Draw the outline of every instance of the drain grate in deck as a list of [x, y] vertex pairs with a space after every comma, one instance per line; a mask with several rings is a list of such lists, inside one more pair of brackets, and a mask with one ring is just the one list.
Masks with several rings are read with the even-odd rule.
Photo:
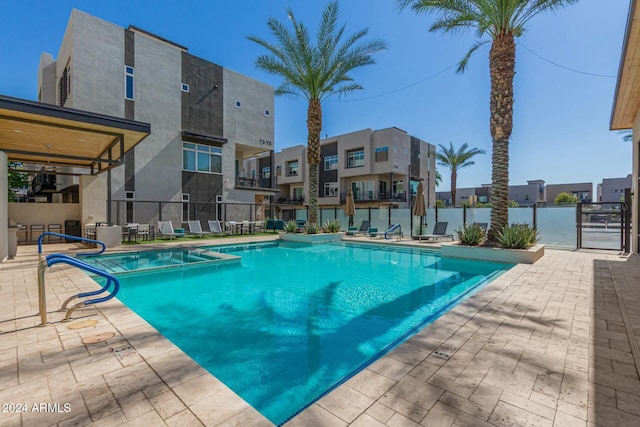
[[456, 348], [452, 346], [445, 344], [443, 344], [440, 346], [433, 352], [434, 356], [444, 359], [449, 359], [451, 356], [456, 350]]

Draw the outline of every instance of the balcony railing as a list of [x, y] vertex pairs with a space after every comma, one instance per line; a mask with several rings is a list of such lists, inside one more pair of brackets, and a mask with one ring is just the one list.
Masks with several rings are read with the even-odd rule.
[[[363, 192], [358, 192], [354, 193], [354, 202], [378, 201], [382, 201], [407, 202], [407, 194], [404, 192], [382, 192], [367, 191]], [[340, 202], [345, 204], [346, 200], [347, 193], [340, 193]]]
[[294, 197], [292, 198], [280, 198], [278, 199], [278, 203], [289, 204], [304, 204], [305, 199], [303, 198], [305, 197]]
[[47, 174], [37, 174], [33, 179], [31, 183], [31, 194], [37, 195], [42, 192], [46, 191], [51, 192], [56, 190], [56, 176]]
[[236, 187], [247, 188], [255, 188], [270, 189], [277, 190], [277, 181], [275, 177], [268, 176], [262, 175], [257, 175], [251, 176], [243, 174], [237, 174], [236, 177], [236, 181], [235, 183]]

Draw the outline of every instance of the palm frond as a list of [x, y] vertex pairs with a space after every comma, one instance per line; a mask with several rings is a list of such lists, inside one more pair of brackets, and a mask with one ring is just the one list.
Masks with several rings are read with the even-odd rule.
[[490, 41], [486, 40], [484, 41], [477, 41], [472, 47], [466, 54], [463, 58], [458, 65], [456, 72], [460, 73], [464, 72], [468, 64], [470, 58], [475, 54], [478, 49], [489, 42]]

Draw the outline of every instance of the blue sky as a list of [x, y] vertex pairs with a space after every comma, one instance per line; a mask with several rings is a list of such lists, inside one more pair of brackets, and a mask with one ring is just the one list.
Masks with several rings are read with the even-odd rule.
[[[544, 179], [547, 183], [588, 182], [599, 183], [603, 177], [623, 177], [631, 172], [631, 148], [618, 132], [608, 130], [629, 0], [582, 0], [577, 4], [555, 13], [536, 16], [530, 23], [528, 31], [518, 40], [516, 61], [514, 127], [510, 145], [510, 184], [517, 185], [532, 179]], [[471, 60], [465, 74], [456, 74], [454, 67], [474, 42], [474, 34], [444, 34], [427, 32], [433, 16], [416, 16], [408, 11], [398, 12], [392, 0], [341, 0], [340, 4], [341, 18], [350, 34], [367, 26], [371, 36], [385, 40], [390, 49], [376, 56], [377, 63], [352, 73], [365, 89], [340, 98], [325, 101], [323, 135], [337, 135], [365, 128], [378, 129], [395, 126], [431, 143], [458, 146], [464, 143], [487, 150], [487, 154], [478, 157], [475, 165], [461, 171], [458, 178], [458, 187], [476, 186], [491, 181], [491, 140], [488, 127], [489, 91], [488, 48], [481, 49]], [[33, 0], [4, 1], [0, 18], [0, 94], [36, 100], [37, 96], [37, 67], [41, 51], [49, 52], [56, 58], [72, 7], [125, 27], [131, 24], [188, 47], [190, 53], [275, 86], [279, 85], [279, 79], [255, 68], [254, 63], [263, 48], [245, 39], [249, 34], [269, 38], [265, 20], [272, 16], [286, 22], [286, 9], [291, 6], [298, 19], [313, 29], [326, 2], [301, 0], [213, 0], [209, 1]], [[306, 102], [299, 98], [277, 97], [275, 112], [275, 151], [291, 145], [306, 144]], [[444, 181], [439, 190], [449, 190], [449, 169], [442, 169]]]

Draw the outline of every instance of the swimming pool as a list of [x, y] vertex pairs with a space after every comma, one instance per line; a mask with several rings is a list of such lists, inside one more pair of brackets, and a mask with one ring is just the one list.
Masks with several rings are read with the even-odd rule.
[[437, 252], [414, 249], [338, 243], [308, 246], [288, 243], [216, 247], [216, 251], [242, 256], [242, 263], [221, 267], [172, 269], [119, 275], [121, 289], [118, 298], [275, 424], [282, 424], [310, 404], [381, 356], [473, 290], [510, 268], [506, 265], [472, 261], [442, 259]]

